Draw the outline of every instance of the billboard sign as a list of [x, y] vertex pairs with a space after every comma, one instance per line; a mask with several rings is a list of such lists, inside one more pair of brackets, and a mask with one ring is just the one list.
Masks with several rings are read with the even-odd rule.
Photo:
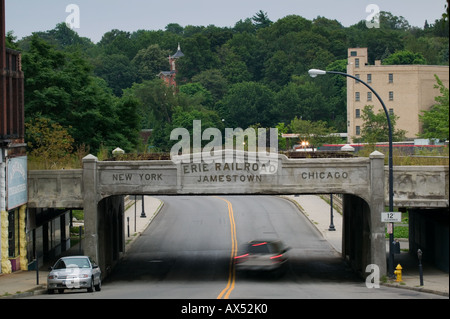
[[8, 159], [7, 164], [7, 209], [10, 210], [27, 203], [28, 199], [27, 192], [27, 156], [22, 156], [20, 157], [12, 158]]

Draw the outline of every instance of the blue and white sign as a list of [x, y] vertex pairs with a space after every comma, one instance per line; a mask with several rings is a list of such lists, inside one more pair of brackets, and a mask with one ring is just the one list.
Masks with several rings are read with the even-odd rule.
[[27, 156], [23, 156], [19, 157], [8, 159], [7, 164], [7, 209], [10, 210], [27, 203], [28, 199], [27, 192]]

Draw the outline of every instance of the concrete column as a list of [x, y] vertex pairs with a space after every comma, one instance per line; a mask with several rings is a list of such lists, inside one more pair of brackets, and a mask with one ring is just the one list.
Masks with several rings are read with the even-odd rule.
[[381, 221], [381, 214], [384, 210], [384, 182], [385, 178], [384, 167], [384, 154], [376, 151], [369, 155], [370, 161], [370, 220], [369, 220], [371, 232], [371, 263], [375, 264], [379, 267], [380, 275], [387, 274], [386, 257], [386, 252], [385, 225]]
[[84, 250], [84, 254], [91, 257], [97, 264], [99, 259], [98, 240], [98, 213], [97, 215], [98, 207], [97, 182], [97, 166], [98, 158], [92, 155], [88, 155], [83, 158], [83, 192], [85, 228]]
[[20, 257], [19, 261], [21, 270], [28, 270], [27, 246], [26, 229], [26, 211], [27, 205], [22, 205], [19, 209], [19, 230], [20, 240], [19, 238], [20, 246]]

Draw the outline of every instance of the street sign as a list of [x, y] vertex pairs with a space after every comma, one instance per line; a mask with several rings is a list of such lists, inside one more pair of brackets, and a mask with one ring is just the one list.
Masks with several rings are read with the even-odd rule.
[[401, 212], [382, 212], [381, 215], [381, 221], [384, 222], [390, 223], [393, 222], [401, 222]]

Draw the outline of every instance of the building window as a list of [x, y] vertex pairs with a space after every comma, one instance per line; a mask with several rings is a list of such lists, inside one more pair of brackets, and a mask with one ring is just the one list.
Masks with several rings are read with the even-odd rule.
[[355, 101], [360, 101], [360, 92], [355, 92]]
[[360, 126], [356, 126], [356, 135], [361, 135], [361, 131]]
[[388, 76], [389, 80], [389, 83], [393, 83], [393, 74], [391, 73], [390, 72]]
[[356, 118], [360, 118], [360, 109], [355, 109], [355, 116]]
[[359, 68], [360, 63], [359, 58], [356, 58], [355, 61], [355, 68]]
[[394, 110], [395, 109], [391, 108], [389, 110], [389, 115], [392, 116], [394, 115]]
[[372, 101], [372, 92], [367, 92], [367, 101]]
[[[355, 74], [355, 77], [358, 79], [360, 79], [360, 74]], [[361, 83], [359, 81], [355, 81], [356, 85], [357, 84]]]
[[372, 82], [372, 78], [371, 74], [367, 74], [367, 82], [370, 83]]
[[389, 100], [392, 101], [394, 100], [394, 92], [393, 91], [389, 91]]
[[357, 51], [351, 51], [350, 54], [350, 56], [357, 56]]

